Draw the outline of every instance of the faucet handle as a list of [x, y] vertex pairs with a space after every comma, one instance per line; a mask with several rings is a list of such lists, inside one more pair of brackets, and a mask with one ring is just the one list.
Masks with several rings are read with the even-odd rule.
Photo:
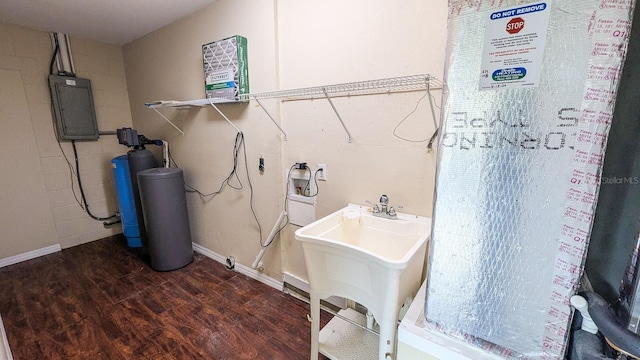
[[373, 213], [379, 213], [380, 211], [378, 204], [372, 203], [371, 201], [365, 200], [366, 203], [372, 205], [373, 209]]
[[401, 209], [404, 207], [401, 205], [397, 205], [393, 206], [390, 206], [388, 212], [388, 214], [392, 216], [396, 215], [396, 209]]

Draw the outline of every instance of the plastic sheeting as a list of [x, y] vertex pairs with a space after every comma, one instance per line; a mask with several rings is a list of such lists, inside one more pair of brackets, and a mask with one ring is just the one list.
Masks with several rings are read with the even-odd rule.
[[425, 315], [431, 326], [506, 358], [559, 359], [564, 357], [572, 312], [568, 301], [579, 285], [596, 203], [605, 147], [631, 23], [632, 0], [562, 0], [526, 3], [519, 1], [450, 0], [445, 93], [441, 132]]

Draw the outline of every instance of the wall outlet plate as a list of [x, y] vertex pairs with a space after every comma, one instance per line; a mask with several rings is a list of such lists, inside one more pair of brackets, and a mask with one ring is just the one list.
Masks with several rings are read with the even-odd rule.
[[325, 164], [318, 164], [318, 170], [317, 179], [322, 181], [326, 181], [327, 179], [327, 165]]

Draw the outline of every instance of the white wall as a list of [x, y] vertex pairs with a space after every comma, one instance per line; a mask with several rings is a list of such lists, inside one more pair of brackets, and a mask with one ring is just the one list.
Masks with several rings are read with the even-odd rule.
[[[319, 183], [316, 216], [320, 218], [350, 203], [364, 204], [365, 200], [377, 202], [381, 194], [388, 194], [391, 204], [404, 205], [403, 212], [431, 217], [436, 157], [435, 152], [426, 152], [426, 142], [411, 143], [393, 136], [394, 129], [415, 107], [426, 91], [333, 99], [353, 138], [352, 144], [347, 142], [347, 136], [327, 101], [286, 102], [281, 105], [281, 120], [290, 140], [282, 143], [284, 167], [299, 161], [306, 161], [315, 170], [318, 163], [327, 163], [328, 181]], [[278, 0], [278, 28], [280, 71], [280, 84], [283, 89], [428, 73], [442, 79], [446, 33], [446, 1], [418, 1], [368, 0], [310, 2], [290, 0]], [[429, 138], [434, 130], [428, 99], [424, 98], [415, 112], [397, 128], [399, 136], [414, 140]], [[292, 236], [297, 227], [292, 226], [282, 235], [281, 249], [285, 271], [306, 279], [306, 272], [300, 245]], [[439, 90], [432, 92], [438, 105], [442, 96]]]
[[[71, 38], [78, 76], [92, 79], [100, 130], [109, 130], [132, 125], [148, 137], [169, 139], [175, 160], [185, 169], [186, 181], [206, 192], [216, 191], [231, 169], [235, 132], [213, 109], [161, 110], [186, 132], [183, 137], [143, 103], [160, 99], [197, 99], [203, 97], [201, 45], [236, 34], [248, 37], [250, 91], [257, 92], [426, 73], [442, 77], [446, 28], [446, 2], [365, 0], [311, 2], [287, 0], [269, 1], [219, 0], [207, 8], [122, 47]], [[289, 135], [289, 141], [283, 141], [281, 134], [255, 102], [220, 106], [245, 134], [248, 165], [254, 191], [253, 200], [264, 240], [284, 205], [284, 172], [295, 161], [306, 161], [314, 170], [319, 162], [328, 164], [328, 182], [321, 182], [315, 215], [319, 218], [351, 202], [375, 201], [383, 192], [390, 196], [392, 203], [404, 205], [404, 211], [430, 217], [435, 167], [435, 154], [426, 151], [426, 142], [410, 143], [393, 136], [394, 128], [413, 110], [424, 91], [398, 94], [342, 98], [333, 100], [354, 138], [349, 144], [346, 135], [326, 101], [263, 102]], [[101, 223], [90, 219], [76, 204], [67, 165], [54, 136], [46, 78], [51, 49], [48, 33], [0, 23], [0, 68], [20, 73], [31, 129], [25, 135], [35, 143], [39, 164], [31, 164], [43, 181], [48, 204], [40, 196], [32, 195], [32, 201], [47, 210], [41, 218], [53, 219], [56, 239], [32, 243], [22, 241], [18, 247], [10, 247], [5, 236], [1, 258], [57, 242], [66, 247], [108, 236], [121, 229], [103, 229]], [[233, 255], [240, 264], [250, 265], [259, 250], [259, 233], [249, 206], [251, 197], [241, 154], [239, 173], [245, 189], [238, 191], [226, 188], [223, 193], [203, 203], [196, 195], [188, 195], [193, 241], [223, 255]], [[126, 151], [113, 137], [103, 137], [98, 141], [78, 143], [83, 178], [92, 210], [101, 216], [117, 209], [109, 159]], [[265, 258], [266, 274], [279, 279], [284, 271], [306, 278], [300, 245], [293, 239], [294, 226], [288, 226]], [[413, 139], [425, 139], [434, 131], [427, 98], [422, 100], [416, 111], [397, 128], [398, 135]], [[1, 213], [8, 215], [12, 210], [7, 204], [19, 201], [17, 194], [5, 194]], [[12, 138], [2, 143], [6, 149], [24, 146], [25, 139]], [[38, 222], [36, 228], [44, 234], [51, 234], [51, 220]], [[266, 172], [258, 173], [258, 157], [265, 156]], [[62, 142], [62, 150], [71, 157], [71, 144]], [[434, 91], [435, 101], [439, 103], [441, 91]]]
[[49, 208], [41, 206], [42, 202], [46, 202], [47, 192], [29, 114], [23, 82], [19, 71], [0, 69], [0, 120], [2, 124], [2, 130], [0, 134], [0, 143], [14, 145], [5, 147], [0, 154], [0, 163], [3, 169], [3, 175], [0, 179], [0, 196], [2, 200], [2, 215], [0, 219], [0, 227], [2, 231], [2, 238], [5, 243], [0, 254], [0, 258], [25, 252], [38, 248], [46, 247], [57, 243], [53, 218]]
[[[10, 113], [3, 109], [1, 126], [4, 134], [1, 143], [3, 153], [1, 167], [6, 170], [0, 176], [0, 185], [8, 190], [1, 192], [0, 217], [4, 220], [0, 240], [0, 259], [56, 244], [67, 247], [105, 237], [121, 231], [119, 226], [105, 230], [100, 222], [92, 220], [78, 205], [73, 195], [69, 169], [55, 137], [47, 78], [52, 50], [49, 33], [6, 24], [0, 24], [0, 71], [11, 78], [9, 91], [3, 94], [3, 101], [16, 110]], [[91, 79], [100, 130], [112, 130], [119, 126], [131, 126], [131, 121], [121, 48], [86, 40], [71, 38], [77, 76]], [[99, 216], [113, 213], [117, 208], [109, 159], [126, 151], [112, 135], [96, 141], [84, 141], [77, 144], [82, 177], [90, 207]], [[74, 161], [70, 142], [62, 142], [61, 146], [70, 161]], [[20, 136], [10, 136], [15, 129]], [[77, 192], [77, 182], [73, 180]]]
[[[276, 67], [274, 5], [271, 1], [238, 1], [220, 0], [205, 9], [124, 46], [124, 54], [134, 127], [149, 138], [161, 138], [169, 141], [172, 155], [178, 165], [184, 169], [186, 182], [208, 193], [216, 191], [233, 168], [233, 148], [237, 132], [210, 107], [187, 110], [159, 109], [185, 132], [183, 136], [153, 111], [144, 106], [145, 102], [156, 100], [204, 99], [204, 83], [202, 45], [214, 41], [238, 34], [248, 38], [248, 60], [251, 91], [266, 91], [276, 88]], [[244, 163], [244, 153], [240, 152], [238, 172], [244, 188], [240, 192], [226, 187], [221, 194], [204, 202], [195, 194], [187, 194], [192, 237], [193, 241], [221, 255], [234, 257], [238, 263], [250, 266], [260, 249], [259, 231], [249, 206], [251, 194]], [[221, 105], [220, 109], [244, 132], [249, 172], [254, 192], [253, 197], [254, 207], [262, 228], [262, 238], [266, 237], [277, 217], [282, 201], [280, 140], [277, 129], [255, 103]], [[275, 278], [281, 278], [281, 265], [278, 251], [270, 249], [265, 259], [265, 273]], [[261, 175], [258, 170], [258, 160], [261, 155], [265, 158], [266, 171]], [[276, 105], [269, 104], [270, 112], [277, 113]], [[234, 177], [232, 184], [239, 186]]]
[[[159, 110], [184, 130], [185, 136], [181, 135], [144, 104], [149, 101], [199, 99], [204, 97], [201, 45], [236, 34], [248, 38], [250, 92], [258, 92], [426, 73], [442, 78], [446, 32], [446, 2], [415, 0], [399, 2], [390, 0], [310, 1], [279, 0], [275, 1], [219, 0], [204, 10], [123, 46], [134, 127], [149, 137], [161, 137], [169, 141], [176, 161], [185, 171], [187, 182], [207, 192], [215, 191], [229, 172], [235, 131], [211, 108], [185, 110], [165, 109]], [[354, 138], [352, 143], [347, 143], [347, 136], [327, 102], [322, 100], [286, 102], [263, 100], [264, 104], [288, 134], [286, 142], [256, 103], [224, 105], [220, 107], [246, 135], [249, 171], [254, 187], [254, 205], [266, 236], [283, 207], [286, 170], [296, 161], [305, 161], [315, 170], [319, 162], [328, 164], [328, 181], [320, 183], [316, 214], [319, 218], [352, 202], [376, 201], [385, 192], [394, 204], [404, 205], [406, 212], [431, 216], [436, 155], [426, 151], [426, 142], [412, 143], [393, 137], [393, 130], [414, 108], [425, 91], [396, 94], [334, 99], [335, 103]], [[250, 195], [246, 187], [240, 192], [228, 189], [204, 204], [196, 195], [188, 195], [193, 241], [224, 256], [233, 255], [239, 263], [250, 266], [259, 250], [257, 229], [248, 206]], [[277, 245], [269, 249], [265, 262], [267, 275], [281, 280], [283, 271], [306, 279], [305, 267], [300, 246], [292, 237], [297, 227], [290, 225], [282, 232]], [[428, 139], [435, 129], [426, 97], [416, 111], [398, 129], [399, 135], [413, 139]], [[266, 172], [258, 173], [258, 157], [265, 156]], [[242, 156], [239, 175], [246, 180]], [[440, 90], [432, 92], [438, 104], [441, 96]]]

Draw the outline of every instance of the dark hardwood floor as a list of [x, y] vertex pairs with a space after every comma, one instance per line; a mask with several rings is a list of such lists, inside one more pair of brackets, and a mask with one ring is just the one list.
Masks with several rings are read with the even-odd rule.
[[[212, 260], [196, 253], [194, 262], [182, 269], [169, 272], [156, 272], [129, 250], [123, 237], [117, 236], [82, 245], [0, 269], [0, 310], [14, 359], [110, 359], [308, 359], [310, 348], [310, 325], [305, 316], [310, 312], [307, 304], [293, 297], [231, 270]], [[329, 320], [329, 315], [323, 314], [323, 324]]]

